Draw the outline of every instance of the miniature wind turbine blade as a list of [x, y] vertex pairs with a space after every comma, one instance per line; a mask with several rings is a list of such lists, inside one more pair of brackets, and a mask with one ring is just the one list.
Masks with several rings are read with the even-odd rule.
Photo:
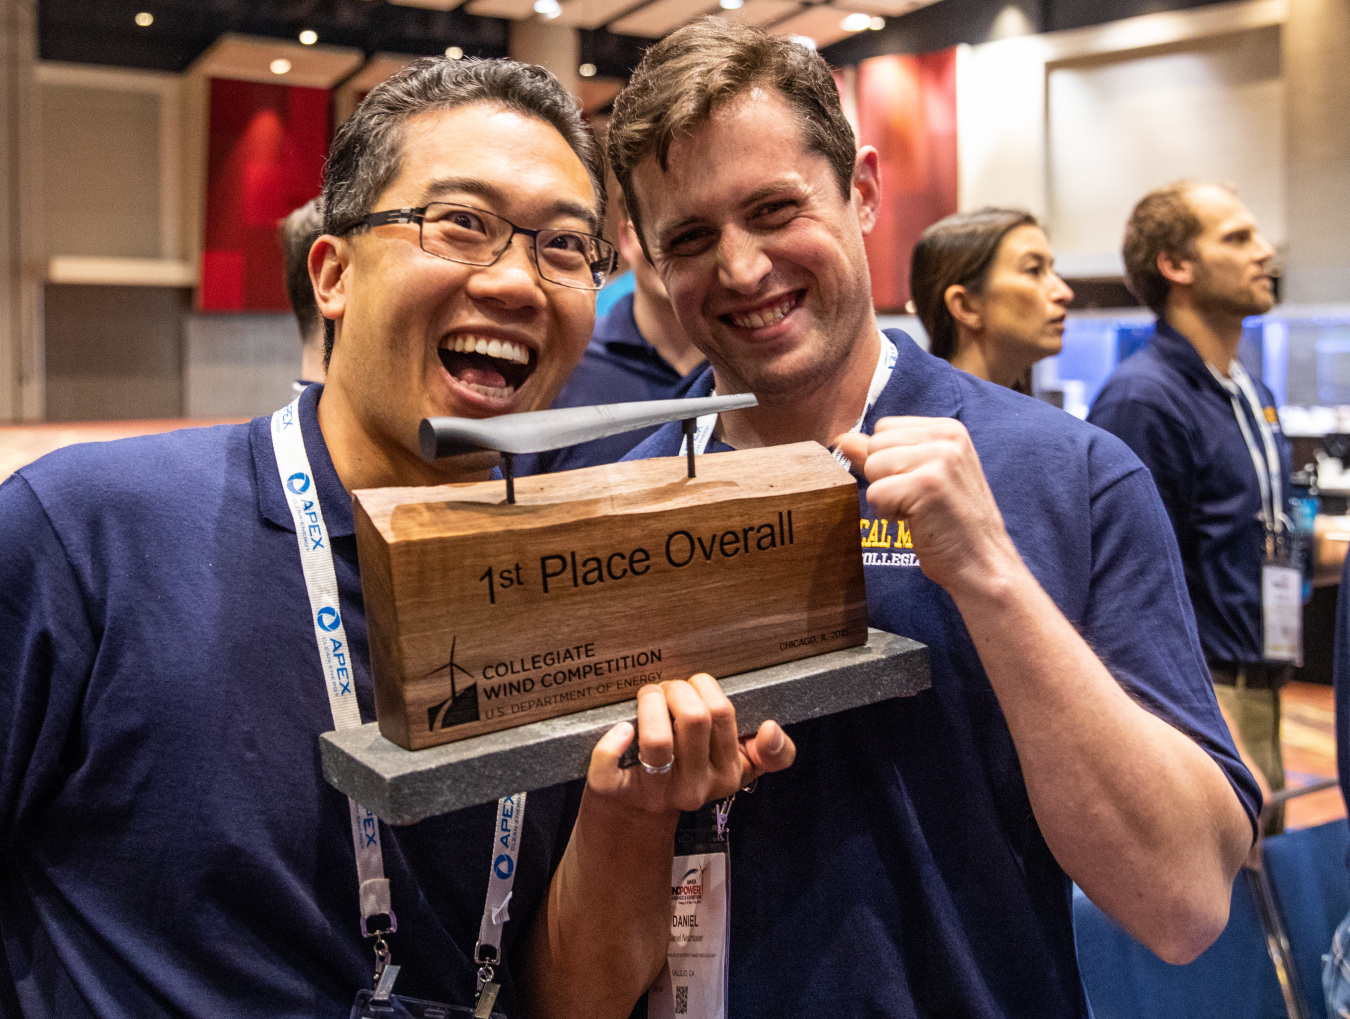
[[482, 419], [443, 417], [423, 419], [419, 431], [420, 453], [426, 461], [487, 450], [515, 454], [536, 453], [569, 446], [655, 425], [757, 406], [757, 399], [752, 393], [701, 398], [635, 402], [537, 411]]

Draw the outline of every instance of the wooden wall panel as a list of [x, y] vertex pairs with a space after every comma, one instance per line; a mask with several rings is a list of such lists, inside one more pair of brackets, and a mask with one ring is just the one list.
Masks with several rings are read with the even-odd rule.
[[880, 311], [901, 311], [909, 298], [909, 264], [913, 246], [921, 232], [938, 219], [957, 211], [956, 56], [955, 48], [933, 53], [891, 55], [865, 60], [858, 66], [857, 99], [860, 145], [873, 145], [879, 151], [883, 199], [878, 223], [867, 242], [874, 301]]
[[198, 306], [203, 311], [283, 311], [289, 309], [284, 284], [282, 254], [276, 239], [276, 224], [292, 210], [317, 195], [321, 189], [323, 164], [331, 135], [328, 90], [217, 79], [210, 80], [210, 115], [204, 248]]

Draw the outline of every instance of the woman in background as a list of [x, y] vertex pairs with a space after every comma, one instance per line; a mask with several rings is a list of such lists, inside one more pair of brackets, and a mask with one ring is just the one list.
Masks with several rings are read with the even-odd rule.
[[971, 213], [948, 216], [927, 229], [916, 244], [911, 261], [911, 291], [917, 313], [931, 340], [930, 351], [970, 374], [1030, 394], [1030, 368], [1036, 361], [1061, 351], [1066, 311], [1074, 293], [1054, 271], [1052, 248], [1034, 216], [1023, 211], [987, 208]]

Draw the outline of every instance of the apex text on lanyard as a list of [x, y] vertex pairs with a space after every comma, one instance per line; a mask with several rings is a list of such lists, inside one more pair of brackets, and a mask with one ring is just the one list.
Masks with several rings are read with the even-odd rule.
[[[327, 529], [302, 434], [297, 398], [271, 416], [271, 432], [282, 486], [293, 516], [319, 656], [335, 729], [362, 725], [340, 607], [338, 587]], [[499, 990], [493, 967], [501, 964], [502, 928], [508, 918], [527, 794], [519, 793], [499, 800], [488, 888], [474, 961], [479, 965], [477, 1015], [488, 1016]], [[371, 812], [349, 798], [353, 842], [356, 858], [362, 935], [375, 938], [377, 999], [382, 991], [387, 1000], [398, 967], [389, 965], [391, 955], [383, 936], [397, 930], [397, 922], [391, 903], [389, 880], [385, 878], [378, 820]], [[369, 922], [379, 919], [373, 931]]]
[[[1240, 363], [1234, 359], [1225, 378], [1212, 364], [1206, 364], [1212, 375], [1228, 395], [1255, 470], [1261, 495], [1264, 539], [1262, 577], [1263, 658], [1272, 661], [1301, 663], [1302, 581], [1301, 572], [1293, 563], [1294, 550], [1287, 534], [1281, 464], [1277, 442], [1254, 384]], [[1244, 400], [1248, 406], [1260, 435], [1259, 445], [1251, 429], [1242, 405]]]

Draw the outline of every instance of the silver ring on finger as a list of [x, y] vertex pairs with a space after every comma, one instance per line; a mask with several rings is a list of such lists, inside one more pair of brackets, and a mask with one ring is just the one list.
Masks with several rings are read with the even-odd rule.
[[642, 760], [639, 755], [638, 761], [641, 765], [646, 773], [650, 775], [661, 775], [669, 773], [673, 766], [673, 758], [662, 766], [653, 766]]

